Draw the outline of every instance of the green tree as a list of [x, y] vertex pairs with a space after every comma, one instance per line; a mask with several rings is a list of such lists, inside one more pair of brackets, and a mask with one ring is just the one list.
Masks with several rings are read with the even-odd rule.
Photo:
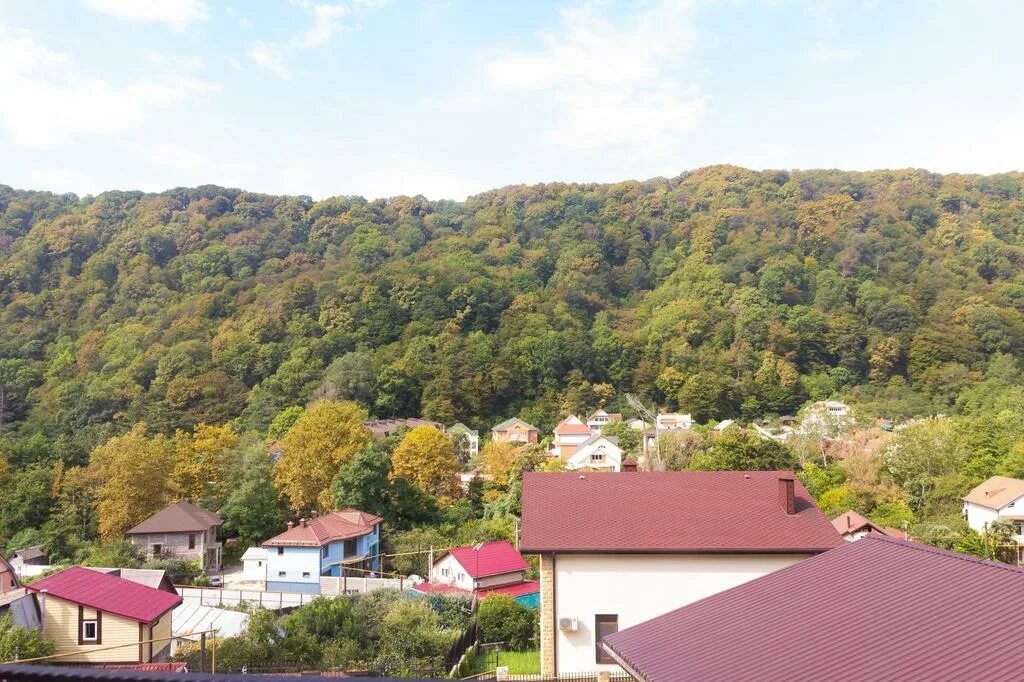
[[391, 479], [403, 478], [428, 493], [436, 497], [443, 503], [450, 502], [458, 497], [460, 491], [457, 477], [458, 465], [451, 442], [442, 432], [432, 426], [420, 426], [409, 431], [395, 449], [392, 458]]
[[783, 444], [773, 440], [767, 440], [746, 432], [734, 432], [728, 431], [711, 440], [708, 449], [693, 456], [688, 467], [694, 470], [766, 470], [791, 470], [796, 468], [796, 460], [794, 454]]
[[534, 638], [537, 625], [537, 612], [526, 607], [509, 595], [493, 594], [481, 601], [478, 615], [481, 639], [485, 642], [503, 642], [502, 648], [518, 651], [525, 650], [534, 645]]
[[56, 644], [37, 630], [27, 629], [15, 624], [10, 614], [0, 615], [0, 662], [9, 663], [14, 661], [52, 655], [56, 653]]

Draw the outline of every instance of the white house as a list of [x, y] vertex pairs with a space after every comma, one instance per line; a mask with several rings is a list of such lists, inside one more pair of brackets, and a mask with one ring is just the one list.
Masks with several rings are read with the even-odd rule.
[[524, 473], [520, 551], [540, 556], [541, 675], [546, 676], [620, 670], [599, 644], [603, 637], [843, 544], [842, 540], [798, 480], [789, 472], [731, 472]]
[[564, 461], [567, 470], [587, 469], [617, 472], [621, 470], [622, 458], [622, 451], [617, 444], [619, 438], [596, 433], [576, 447], [575, 452]]
[[611, 423], [622, 421], [622, 413], [609, 413], [602, 409], [599, 409], [587, 417], [586, 424], [593, 431], [600, 433], [601, 429]]
[[557, 457], [565, 461], [574, 456], [578, 447], [592, 437], [592, 429], [573, 414], [560, 422], [553, 431], [554, 435], [552, 446], [548, 452], [550, 456]]
[[882, 527], [874, 523], [857, 512], [851, 509], [832, 520], [833, 526], [845, 541], [850, 542], [860, 539], [871, 533], [881, 534], [902, 539], [909, 539], [906, 532], [898, 529]]
[[628, 427], [634, 430], [639, 431], [644, 431], [649, 428], [649, 424], [642, 419], [638, 418], [633, 418], [626, 422]]
[[453, 438], [458, 435], [465, 436], [468, 448], [468, 454], [470, 459], [474, 458], [479, 454], [480, 444], [480, 440], [479, 431], [471, 429], [460, 422], [447, 429], [448, 437]]
[[268, 553], [266, 549], [259, 547], [249, 547], [241, 557], [243, 568], [243, 578], [247, 581], [256, 581], [265, 582], [267, 578]]
[[974, 488], [963, 498], [964, 504], [963, 512], [969, 527], [980, 533], [984, 533], [987, 526], [996, 521], [1012, 522], [1016, 528], [1018, 542], [1024, 542], [1024, 488], [1024, 480], [1000, 476], [993, 476]]
[[690, 429], [694, 423], [691, 414], [668, 413], [666, 414], [657, 414], [655, 428], [660, 431]]
[[538, 602], [539, 582], [525, 579], [529, 565], [519, 552], [508, 541], [493, 541], [470, 546], [452, 548], [446, 551], [434, 561], [431, 567], [428, 581], [414, 585], [410, 590], [419, 594], [457, 594], [467, 596], [474, 595], [484, 598], [491, 594], [504, 594], [512, 597], [527, 607], [535, 608]]

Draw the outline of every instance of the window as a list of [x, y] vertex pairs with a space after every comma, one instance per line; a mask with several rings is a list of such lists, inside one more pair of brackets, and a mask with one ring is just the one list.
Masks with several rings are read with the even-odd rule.
[[152, 551], [153, 555], [160, 555], [162, 552], [162, 545], [160, 544], [156, 544], [152, 545]]
[[603, 461], [604, 457], [604, 451], [598, 451], [591, 454], [590, 459], [593, 462], [598, 462]]
[[302, 572], [302, 577], [305, 578], [309, 578], [310, 576], [310, 572]]
[[279, 571], [278, 573], [278, 577], [286, 577], [286, 572], [284, 571]]
[[353, 538], [354, 539], [345, 540], [344, 545], [344, 552], [343, 556], [346, 557], [354, 556], [357, 552], [357, 540]]
[[94, 615], [90, 613], [88, 619], [86, 616], [86, 611], [84, 607], [78, 606], [78, 620], [79, 626], [78, 641], [78, 645], [95, 644], [97, 645], [102, 644], [102, 612], [96, 610]]
[[258, 567], [262, 567], [262, 561], [258, 561], [257, 563]]
[[82, 640], [86, 642], [95, 642], [98, 638], [98, 622], [95, 620], [87, 620], [82, 622]]
[[193, 550], [196, 546], [196, 534], [189, 534], [188, 539], [188, 549]]
[[329, 545], [324, 545], [321, 550], [321, 554], [322, 558], [327, 558], [329, 555]]
[[615, 614], [599, 614], [595, 616], [595, 644], [596, 662], [600, 663], [615, 664], [614, 659], [600, 646], [604, 638], [617, 632], [618, 630], [618, 616]]
[[277, 553], [279, 556], [284, 554], [284, 547], [279, 546], [278, 548], [277, 546]]

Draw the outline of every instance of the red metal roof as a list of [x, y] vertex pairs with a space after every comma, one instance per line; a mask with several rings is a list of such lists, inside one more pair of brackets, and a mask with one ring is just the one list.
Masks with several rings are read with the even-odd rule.
[[678, 682], [682, 680], [900, 680], [1019, 680], [1024, 661], [1018, 617], [1024, 607], [1024, 570], [877, 534], [871, 535], [612, 635], [605, 640], [618, 656], [647, 682]]
[[559, 435], [589, 435], [593, 432], [590, 427], [574, 416], [570, 416], [563, 420], [554, 428], [553, 433]]
[[478, 552], [471, 546], [453, 548], [441, 555], [438, 560], [447, 554], [451, 554], [465, 570], [468, 575], [474, 579], [507, 573], [527, 570], [529, 565], [518, 551], [508, 541], [492, 541], [481, 544]]
[[79, 566], [73, 566], [28, 585], [28, 589], [36, 592], [47, 590], [48, 595], [67, 601], [146, 623], [150, 623], [182, 602], [182, 598], [178, 595]]
[[263, 547], [282, 546], [309, 547], [320, 547], [331, 542], [359, 537], [373, 532], [375, 525], [381, 522], [381, 518], [371, 514], [353, 509], [347, 509], [310, 519], [305, 523], [300, 523], [282, 533], [263, 542]]
[[533, 471], [523, 475], [521, 546], [522, 553], [567, 552], [820, 552], [837, 546], [843, 541], [798, 480], [794, 484], [796, 514], [786, 514], [779, 500], [780, 478], [794, 478], [790, 472], [729, 472], [546, 473]]
[[[477, 591], [482, 597], [491, 594], [504, 594], [515, 597], [538, 593], [540, 589], [539, 581], [524, 581], [517, 583], [490, 588], [483, 588]], [[412, 587], [412, 589], [425, 594], [436, 594], [449, 595], [470, 596], [474, 593], [449, 584], [432, 582], [423, 582]]]

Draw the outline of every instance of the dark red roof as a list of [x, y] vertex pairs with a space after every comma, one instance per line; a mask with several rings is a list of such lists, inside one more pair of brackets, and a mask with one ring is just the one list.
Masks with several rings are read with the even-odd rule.
[[565, 552], [819, 552], [838, 546], [841, 538], [801, 484], [796, 480], [794, 487], [797, 514], [787, 515], [779, 500], [780, 478], [794, 478], [790, 472], [706, 472], [558, 473], [529, 472], [523, 475], [521, 549], [524, 553]]
[[453, 548], [442, 554], [441, 558], [450, 553], [459, 563], [470, 577], [474, 579], [507, 573], [527, 570], [529, 565], [518, 551], [508, 541], [493, 541], [482, 543], [478, 552], [471, 546]]
[[[479, 589], [477, 593], [484, 597], [490, 594], [504, 594], [514, 597], [538, 593], [540, 589], [539, 581], [525, 581], [496, 587]], [[421, 582], [411, 588], [425, 594], [436, 594], [449, 595], [470, 596], [474, 593], [449, 584], [430, 582]]]
[[382, 521], [380, 517], [353, 509], [345, 509], [301, 522], [286, 531], [263, 542], [264, 547], [288, 546], [301, 547], [320, 547], [331, 542], [359, 537], [373, 532], [375, 526]]
[[49, 595], [67, 601], [146, 623], [152, 622], [168, 611], [182, 603], [182, 598], [178, 595], [82, 567], [73, 566], [28, 585], [27, 589], [38, 592], [45, 589]]
[[1024, 606], [1024, 570], [878, 534], [871, 535], [609, 636], [606, 641], [626, 665], [648, 682], [676, 682], [680, 680], [941, 680], [1018, 680], [1024, 664], [1018, 621]]

